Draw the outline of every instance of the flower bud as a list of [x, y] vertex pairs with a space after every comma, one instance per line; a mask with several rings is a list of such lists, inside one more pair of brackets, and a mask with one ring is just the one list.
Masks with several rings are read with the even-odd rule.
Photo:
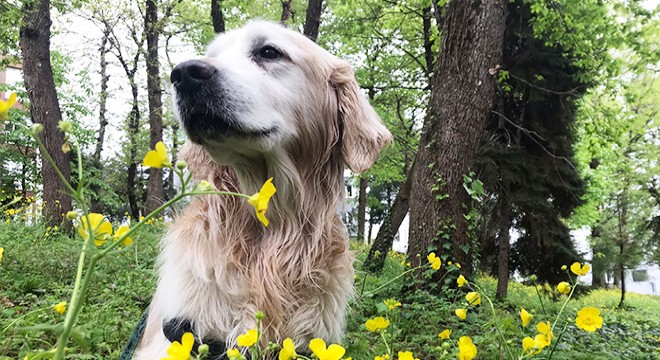
[[65, 216], [66, 216], [67, 219], [72, 220], [77, 219], [79, 215], [78, 212], [74, 211], [68, 211]]
[[255, 318], [258, 320], [262, 320], [264, 318], [265, 314], [261, 311], [257, 311], [255, 314]]
[[562, 265], [561, 269], [562, 271], [566, 271], [567, 269], [567, 265]]
[[208, 181], [204, 180], [201, 180], [197, 187], [197, 191], [205, 192], [214, 190], [214, 188]]
[[31, 126], [30, 130], [33, 136], [37, 136], [42, 132], [44, 128], [43, 125], [39, 123], [36, 123]]
[[205, 344], [201, 344], [198, 348], [198, 354], [201, 356], [209, 353], [209, 345]]
[[70, 133], [71, 132], [73, 128], [73, 124], [69, 121], [61, 121], [58, 123], [58, 127], [62, 132], [66, 133]]
[[530, 278], [531, 281], [537, 281], [537, 279], [538, 279], [536, 275], [534, 274], [535, 275], [531, 275]]
[[185, 161], [181, 160], [178, 160], [175, 164], [176, 168], [180, 170], [181, 170], [185, 169], [187, 165]]

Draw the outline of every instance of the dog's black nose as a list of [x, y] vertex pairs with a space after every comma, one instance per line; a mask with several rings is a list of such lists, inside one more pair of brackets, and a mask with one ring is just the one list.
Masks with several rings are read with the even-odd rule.
[[195, 90], [208, 80], [212, 79], [217, 72], [217, 69], [213, 66], [205, 62], [198, 60], [189, 60], [175, 66], [170, 75], [170, 80], [177, 90], [186, 91], [191, 91]]

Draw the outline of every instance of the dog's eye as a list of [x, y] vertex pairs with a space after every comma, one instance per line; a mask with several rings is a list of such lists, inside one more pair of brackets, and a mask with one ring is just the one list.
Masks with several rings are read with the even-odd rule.
[[258, 51], [257, 56], [260, 58], [270, 60], [274, 60], [279, 58], [283, 55], [281, 51], [271, 46], [264, 46]]

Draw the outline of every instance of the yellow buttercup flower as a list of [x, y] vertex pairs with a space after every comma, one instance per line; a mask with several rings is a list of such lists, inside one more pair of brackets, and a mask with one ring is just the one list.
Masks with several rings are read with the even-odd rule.
[[385, 329], [390, 325], [390, 321], [389, 320], [382, 317], [376, 317], [372, 319], [368, 319], [365, 323], [366, 328], [370, 331], [373, 332], [380, 332], [380, 331]]
[[241, 354], [239, 350], [235, 348], [234, 348], [227, 350], [226, 354], [229, 359], [232, 360], [237, 360], [241, 359]]
[[53, 310], [58, 313], [61, 314], [65, 313], [66, 312], [67, 302], [60, 302], [52, 306]]
[[399, 351], [398, 354], [398, 360], [419, 360], [418, 358], [414, 358], [414, 357], [413, 353], [409, 351], [404, 351], [406, 352]]
[[455, 313], [460, 319], [465, 320], [467, 315], [467, 309], [461, 308], [462, 309], [457, 309], [456, 308]]
[[579, 328], [589, 332], [593, 332], [597, 329], [601, 329], [603, 324], [603, 320], [600, 314], [600, 310], [594, 307], [585, 307], [580, 310], [576, 319], [576, 324]]
[[175, 341], [171, 344], [167, 350], [168, 357], [161, 358], [161, 360], [189, 360], [194, 343], [194, 337], [192, 333], [186, 332], [182, 337], [181, 342]]
[[[123, 225], [119, 227], [115, 233], [115, 238], [118, 239], [120, 238], [130, 231], [129, 227], [125, 225]], [[133, 241], [131, 237], [127, 237], [122, 241], [122, 245], [125, 247], [132, 245]]]
[[258, 193], [256, 193], [249, 198], [248, 201], [255, 209], [257, 217], [267, 228], [269, 222], [265, 215], [268, 208], [268, 204], [271, 197], [276, 193], [276, 189], [272, 182], [272, 176], [264, 184]]
[[522, 342], [522, 345], [524, 354], [529, 355], [534, 355], [540, 353], [544, 346], [543, 346], [530, 337], [525, 337]]
[[459, 360], [472, 360], [477, 354], [477, 348], [473, 343], [471, 338], [467, 336], [463, 336], [458, 340], [459, 350]]
[[431, 265], [431, 267], [435, 270], [439, 270], [439, 269], [441, 266], [441, 260], [439, 257], [438, 258], [434, 252], [431, 252], [427, 257], [428, 261]]
[[533, 317], [533, 315], [532, 315], [523, 308], [521, 308], [520, 315], [523, 327], [526, 327], [529, 323]]
[[332, 344], [326, 348], [326, 344], [325, 341], [319, 338], [315, 338], [310, 341], [309, 346], [315, 356], [320, 360], [340, 360], [345, 353], [345, 349], [341, 346], [336, 344]]
[[438, 337], [443, 340], [445, 340], [449, 338], [451, 334], [452, 331], [450, 329], [446, 329], [444, 330], [438, 334]]
[[400, 307], [402, 306], [401, 302], [398, 301], [394, 299], [386, 299], [388, 300], [384, 300], [384, 304], [388, 307], [389, 310], [392, 310], [396, 308], [396, 307]]
[[462, 287], [465, 286], [468, 282], [463, 275], [460, 275], [457, 279], [457, 283], [458, 287]]
[[587, 264], [585, 264], [581, 266], [579, 262], [574, 262], [570, 267], [571, 270], [575, 275], [582, 276], [586, 275], [589, 271], [591, 267]]
[[110, 222], [108, 222], [102, 214], [95, 213], [91, 213], [86, 217], [81, 218], [78, 230], [79, 233], [85, 240], [90, 234], [88, 226], [91, 226], [92, 232], [94, 235], [94, 240], [97, 247], [102, 245], [106, 242], [108, 238], [112, 233], [112, 226]]
[[479, 293], [477, 292], [468, 292], [470, 293], [466, 294], [466, 299], [470, 305], [475, 306], [480, 304], [481, 302], [481, 298]]
[[375, 355], [374, 360], [390, 360], [390, 356], [387, 354], [380, 356], [376, 356]]
[[297, 357], [295, 346], [291, 338], [287, 338], [282, 342], [282, 347], [278, 355], [278, 360], [287, 360], [296, 359]]
[[460, 263], [455, 263], [455, 266], [459, 269], [461, 269], [461, 267]]
[[571, 290], [571, 285], [567, 282], [561, 282], [557, 285], [557, 289], [560, 293], [565, 294], [569, 294]]
[[12, 93], [9, 97], [7, 101], [0, 100], [0, 119], [7, 119], [7, 113], [10, 108], [14, 106], [17, 101], [17, 97], [15, 93]]
[[257, 329], [251, 329], [246, 332], [247, 333], [242, 334], [237, 337], [237, 345], [245, 347], [249, 347], [254, 345], [258, 340], [259, 335]]
[[537, 344], [543, 348], [549, 346], [554, 336], [551, 330], [551, 326], [549, 321], [547, 322], [542, 322], [538, 323], [536, 328], [539, 333], [534, 339]]
[[171, 161], [169, 160], [166, 147], [162, 141], [155, 144], [155, 150], [148, 151], [143, 160], [143, 164], [144, 166], [156, 168], [171, 167], [172, 165]]
[[2, 263], [2, 259], [4, 254], [4, 248], [2, 247], [0, 247], [0, 264]]

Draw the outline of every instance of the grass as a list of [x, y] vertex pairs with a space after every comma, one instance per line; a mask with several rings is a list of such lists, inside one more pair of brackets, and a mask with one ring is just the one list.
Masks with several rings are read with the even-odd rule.
[[[385, 335], [394, 356], [398, 351], [411, 350], [419, 359], [456, 359], [456, 340], [462, 335], [471, 336], [479, 351], [477, 359], [499, 359], [500, 346], [495, 325], [499, 326], [514, 353], [519, 355], [523, 336], [535, 336], [535, 323], [553, 319], [562, 303], [552, 300], [552, 292], [541, 292], [545, 306], [541, 307], [535, 291], [531, 286], [510, 282], [508, 299], [495, 305], [496, 321], [485, 298], [480, 306], [469, 310], [467, 320], [461, 321], [454, 314], [455, 308], [464, 307], [464, 290], [444, 289], [440, 297], [421, 291], [401, 291], [408, 279], [404, 277], [391, 281], [407, 268], [401, 264], [403, 257], [393, 254], [388, 260], [382, 274], [376, 277], [357, 271], [356, 284], [357, 294], [348, 313], [347, 332], [343, 344], [354, 360], [369, 360], [388, 351], [380, 336], [366, 331], [364, 321], [375, 316], [387, 316], [392, 322]], [[54, 325], [64, 318], [52, 310], [52, 305], [68, 298], [74, 275], [80, 243], [78, 238], [70, 239], [57, 231], [49, 230], [40, 225], [29, 226], [19, 223], [0, 223], [0, 247], [6, 248], [0, 271], [0, 359], [22, 359], [29, 351], [51, 349], [56, 340], [55, 335], [42, 330], [26, 328], [45, 323]], [[134, 237], [136, 245], [102, 261], [80, 318], [78, 330], [90, 345], [86, 351], [73, 345], [68, 354], [71, 359], [112, 359], [117, 358], [149, 301], [155, 285], [153, 267], [162, 226], [149, 226]], [[568, 303], [560, 324], [569, 323], [552, 359], [660, 359], [660, 297], [628, 294], [626, 310], [617, 308], [619, 292], [615, 290], [595, 290], [586, 292]], [[574, 321], [577, 311], [586, 306], [597, 306], [602, 312], [604, 327], [595, 333], [588, 333], [575, 327]], [[486, 295], [494, 296], [496, 281], [492, 277], [480, 276], [476, 281]], [[521, 305], [535, 316], [530, 326], [522, 329], [518, 315]], [[390, 298], [399, 300], [403, 305], [395, 311], [389, 311], [382, 301]], [[360, 268], [366, 248], [356, 246], [356, 269]], [[436, 335], [446, 328], [452, 330], [451, 340], [442, 341]], [[546, 359], [550, 353], [547, 349], [533, 358]], [[557, 327], [554, 334], [559, 335], [561, 327]], [[456, 272], [448, 281], [455, 281]]]

